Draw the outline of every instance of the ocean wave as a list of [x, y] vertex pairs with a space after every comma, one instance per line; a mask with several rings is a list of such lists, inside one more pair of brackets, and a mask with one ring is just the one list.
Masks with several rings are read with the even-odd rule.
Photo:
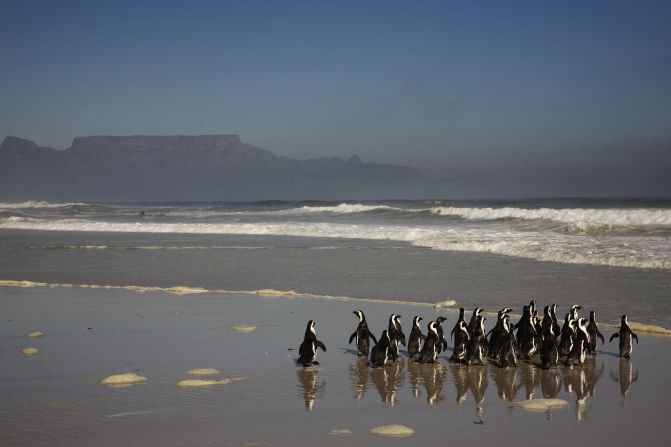
[[533, 209], [506, 207], [498, 208], [472, 208], [450, 207], [435, 207], [430, 209], [431, 213], [443, 216], [455, 216], [472, 220], [491, 220], [512, 219], [535, 220], [547, 220], [564, 223], [585, 225], [596, 224], [624, 226], [662, 226], [671, 225], [671, 209], [619, 209], [615, 208], [601, 209], [590, 209], [586, 208], [564, 209], [541, 208]]
[[63, 208], [75, 206], [87, 206], [87, 204], [78, 202], [74, 203], [51, 203], [43, 201], [25, 201], [27, 202], [15, 203], [0, 203], [0, 209], [16, 209], [39, 208]]
[[601, 238], [549, 232], [514, 231], [508, 228], [447, 228], [438, 226], [362, 225], [316, 222], [244, 223], [177, 223], [117, 222], [90, 221], [81, 219], [47, 220], [36, 219], [24, 220], [0, 219], [0, 228], [23, 229], [53, 231], [70, 231], [144, 233], [261, 235], [398, 241], [437, 250], [483, 252], [553, 262], [640, 268], [671, 269], [671, 238], [653, 236], [637, 237], [615, 237]]

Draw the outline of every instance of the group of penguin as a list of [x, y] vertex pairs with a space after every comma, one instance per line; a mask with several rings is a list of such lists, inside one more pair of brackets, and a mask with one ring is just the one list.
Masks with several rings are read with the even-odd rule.
[[[556, 315], [557, 304], [545, 306], [542, 320], [538, 315], [536, 301], [532, 300], [529, 305], [523, 306], [522, 317], [513, 326], [510, 321], [511, 308], [505, 307], [498, 312], [496, 325], [485, 334], [485, 319], [482, 308], [475, 308], [467, 325], [464, 316], [464, 308], [460, 309], [458, 320], [449, 335], [454, 341], [453, 353], [448, 361], [468, 366], [484, 364], [485, 358], [498, 367], [517, 366], [518, 359], [531, 362], [533, 355], [539, 354], [541, 368], [548, 369], [557, 366], [562, 360], [565, 366], [584, 365], [586, 355], [596, 355], [597, 337], [605, 344], [604, 338], [597, 326], [594, 310], [590, 312], [589, 319], [579, 317], [578, 313], [582, 306], [573, 304], [565, 317], [564, 324], [560, 328]], [[358, 326], [349, 338], [349, 343], [356, 341], [358, 356], [370, 356], [370, 366], [377, 368], [396, 361], [400, 354], [400, 345], [407, 346], [408, 357], [419, 363], [435, 363], [440, 353], [447, 350], [448, 344], [441, 325], [447, 318], [440, 316], [427, 324], [427, 335], [422, 333], [420, 322], [424, 319], [418, 315], [413, 318], [412, 328], [407, 342], [400, 323], [401, 315], [390, 314], [388, 328], [384, 330], [378, 340], [370, 330], [363, 311], [357, 309], [353, 313], [359, 318]], [[326, 345], [317, 339], [314, 320], [310, 320], [307, 325], [304, 340], [300, 346], [298, 363], [304, 366], [319, 365], [316, 360], [318, 347], [326, 352]], [[633, 339], [638, 343], [638, 337], [631, 329], [627, 321], [627, 315], [623, 315], [619, 331], [611, 335], [609, 342], [619, 337], [619, 357], [629, 358], [633, 347]], [[371, 338], [375, 345], [370, 348]]]

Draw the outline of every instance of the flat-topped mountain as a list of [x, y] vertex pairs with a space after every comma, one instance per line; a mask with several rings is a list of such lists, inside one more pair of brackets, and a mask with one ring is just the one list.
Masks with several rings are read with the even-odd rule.
[[62, 150], [39, 146], [29, 140], [7, 136], [0, 147], [0, 200], [89, 200], [112, 201], [191, 201], [297, 199], [342, 199], [409, 198], [420, 197], [427, 191], [428, 183], [414, 168], [386, 164], [364, 163], [357, 154], [346, 160], [336, 157], [301, 160], [278, 156], [267, 150], [241, 142], [239, 135], [204, 135], [200, 136], [92, 136], [75, 138], [70, 148]]

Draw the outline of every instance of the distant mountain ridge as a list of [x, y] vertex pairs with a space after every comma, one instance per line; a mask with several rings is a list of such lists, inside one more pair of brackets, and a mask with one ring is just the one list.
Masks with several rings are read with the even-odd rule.
[[301, 160], [276, 155], [270, 151], [242, 142], [238, 135], [154, 136], [91, 136], [74, 138], [71, 148], [60, 150], [39, 146], [28, 140], [11, 136], [5, 137], [0, 148], [0, 200], [174, 201], [262, 200], [271, 199], [359, 199], [414, 198], [423, 197], [431, 185], [415, 168], [388, 164], [364, 163], [357, 154], [346, 160], [336, 157]]

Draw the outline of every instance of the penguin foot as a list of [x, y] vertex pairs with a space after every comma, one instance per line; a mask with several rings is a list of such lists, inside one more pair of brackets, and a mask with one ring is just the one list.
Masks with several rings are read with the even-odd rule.
[[313, 361], [312, 364], [313, 366], [317, 366], [321, 364], [317, 361]]

